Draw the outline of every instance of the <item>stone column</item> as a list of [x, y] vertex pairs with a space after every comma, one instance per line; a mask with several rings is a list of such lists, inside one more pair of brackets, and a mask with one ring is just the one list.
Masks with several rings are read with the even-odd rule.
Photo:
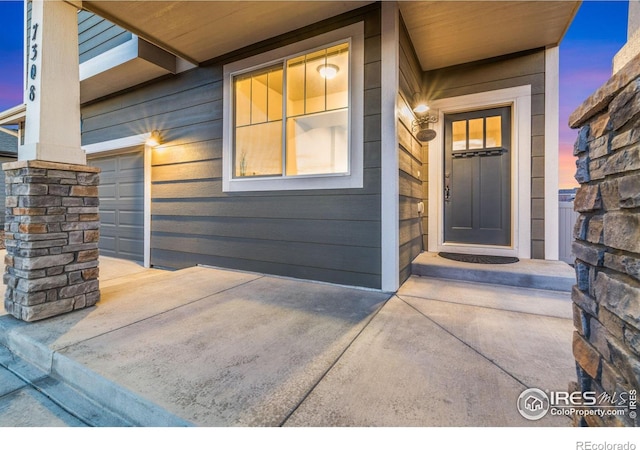
[[573, 250], [576, 257], [575, 265], [577, 280], [572, 293], [575, 329], [573, 343], [573, 351], [576, 361], [578, 384], [573, 388], [583, 392], [594, 392], [599, 396], [604, 393], [620, 402], [626, 398], [626, 413], [621, 416], [576, 416], [577, 424], [592, 426], [639, 426], [640, 407], [631, 408], [629, 397], [640, 390], [640, 55], [637, 55], [570, 116], [570, 127], [580, 129], [574, 152], [578, 158], [576, 178], [580, 185], [574, 204], [575, 210], [580, 213], [574, 232]]
[[86, 166], [86, 156], [81, 147], [77, 7], [66, 1], [33, 0], [26, 35], [26, 88], [25, 93], [26, 113], [24, 141], [18, 148], [18, 162], [3, 164], [6, 175], [6, 212], [5, 235], [7, 251], [4, 282], [7, 286], [5, 297], [5, 309], [15, 317], [27, 321], [34, 321], [93, 305], [100, 297], [98, 282], [98, 250], [99, 228], [98, 203], [98, 169]]
[[7, 252], [4, 281], [6, 285], [5, 310], [17, 318], [30, 322], [94, 305], [100, 298], [98, 282], [98, 244], [99, 234], [98, 195], [99, 169], [86, 166], [36, 161], [19, 161], [2, 165], [6, 175], [6, 214], [5, 235]]

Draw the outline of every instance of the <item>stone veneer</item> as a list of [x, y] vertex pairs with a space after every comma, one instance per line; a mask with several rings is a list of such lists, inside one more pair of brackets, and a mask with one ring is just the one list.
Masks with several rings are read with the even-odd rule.
[[19, 319], [30, 322], [94, 305], [100, 298], [98, 279], [98, 247], [99, 231], [98, 196], [99, 168], [34, 160], [3, 163], [6, 179], [6, 214], [5, 231], [6, 249], [4, 282], [7, 286], [4, 305], [7, 312]]
[[[640, 54], [615, 75], [570, 116], [569, 120], [571, 128], [581, 128], [573, 153], [578, 157], [576, 178], [580, 185], [574, 204], [575, 210], [580, 213], [574, 232], [573, 250], [576, 257], [575, 266], [577, 281], [572, 293], [575, 329], [573, 340], [573, 351], [576, 361], [578, 383], [573, 388], [579, 391], [605, 392], [611, 395], [640, 390], [640, 82]], [[575, 418], [575, 424], [591, 426], [639, 426], [640, 420], [630, 410], [623, 416], [608, 417], [588, 416]]]

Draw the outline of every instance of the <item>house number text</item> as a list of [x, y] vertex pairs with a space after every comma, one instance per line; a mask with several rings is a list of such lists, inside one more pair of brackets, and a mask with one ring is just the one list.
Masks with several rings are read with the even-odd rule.
[[[38, 45], [36, 41], [38, 35], [38, 31], [39, 23], [32, 24], [32, 31], [31, 40], [33, 43], [30, 50], [29, 60], [31, 61], [31, 65], [29, 71], [29, 77], [31, 80], [35, 80], [37, 75], [38, 70], [37, 66], [38, 50]], [[29, 91], [28, 96], [30, 101], [34, 101], [36, 97], [36, 86], [32, 83], [29, 87]]]

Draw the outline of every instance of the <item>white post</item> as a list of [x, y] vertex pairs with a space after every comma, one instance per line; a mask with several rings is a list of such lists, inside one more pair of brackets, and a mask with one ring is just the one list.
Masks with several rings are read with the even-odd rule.
[[382, 253], [381, 282], [382, 291], [395, 292], [399, 287], [399, 184], [397, 118], [396, 104], [397, 100], [399, 81], [399, 12], [397, 2], [382, 2], [382, 72], [381, 77], [382, 91], [381, 106], [382, 110], [381, 119], [382, 123], [381, 132], [382, 183], [381, 204], [381, 249]]
[[33, 0], [26, 61], [26, 89], [24, 98], [26, 105], [25, 137], [24, 144], [19, 147], [18, 160], [41, 160], [62, 163], [86, 165], [86, 156], [81, 148], [78, 32], [77, 21], [77, 7], [63, 1]]

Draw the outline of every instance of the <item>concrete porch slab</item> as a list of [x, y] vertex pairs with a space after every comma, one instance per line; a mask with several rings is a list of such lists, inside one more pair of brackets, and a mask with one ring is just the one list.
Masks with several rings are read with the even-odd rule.
[[103, 300], [94, 307], [27, 325], [7, 315], [0, 317], [0, 344], [34, 364], [50, 378], [46, 388], [67, 392], [54, 381], [62, 382], [130, 423], [143, 426], [321, 426], [569, 426], [568, 419], [548, 417], [536, 422], [525, 421], [515, 409], [515, 400], [525, 388], [566, 389], [574, 363], [571, 354], [567, 294], [413, 277], [392, 298], [380, 292], [196, 266], [175, 272], [132, 269], [125, 277], [116, 269], [110, 279], [101, 281]]

